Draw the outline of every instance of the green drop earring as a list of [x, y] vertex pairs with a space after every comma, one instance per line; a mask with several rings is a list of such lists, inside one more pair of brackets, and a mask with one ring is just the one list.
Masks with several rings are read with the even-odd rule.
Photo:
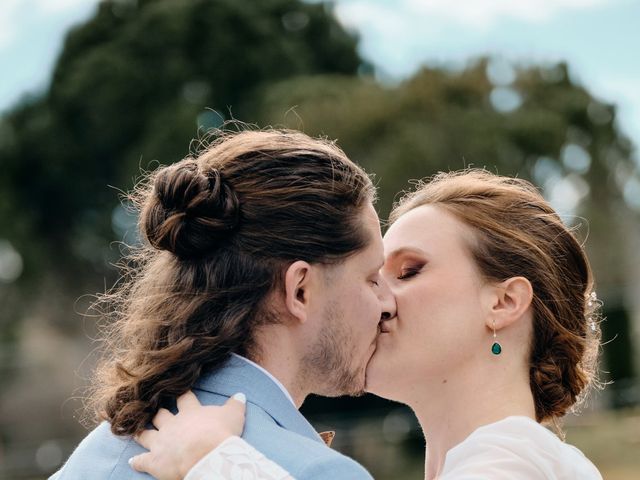
[[497, 336], [496, 333], [495, 324], [495, 320], [493, 320], [493, 336], [494, 342], [491, 348], [491, 352], [495, 355], [500, 355], [502, 351], [502, 348], [500, 344], [496, 340]]

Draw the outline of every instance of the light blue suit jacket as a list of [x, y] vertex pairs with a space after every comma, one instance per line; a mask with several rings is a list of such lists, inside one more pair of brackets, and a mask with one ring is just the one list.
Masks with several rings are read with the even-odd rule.
[[[222, 368], [211, 374], [203, 376], [193, 389], [202, 404], [219, 405], [236, 392], [244, 392], [247, 397], [247, 408], [246, 421], [243, 437], [256, 448], [288, 471], [297, 480], [313, 479], [354, 480], [372, 478], [364, 468], [351, 459], [327, 447], [317, 433], [274, 382], [261, 371], [242, 359], [232, 356]], [[130, 437], [120, 437], [111, 433], [109, 423], [103, 422], [82, 441], [62, 468], [48, 480], [77, 480], [81, 479], [106, 480], [151, 479], [149, 475], [136, 472], [127, 464], [129, 458], [145, 451]]]

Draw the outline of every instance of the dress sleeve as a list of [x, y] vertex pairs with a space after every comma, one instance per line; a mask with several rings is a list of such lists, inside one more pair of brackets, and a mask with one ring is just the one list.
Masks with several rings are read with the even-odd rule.
[[198, 462], [188, 473], [184, 480], [210, 480], [217, 479], [234, 480], [238, 479], [265, 480], [295, 480], [289, 473], [277, 464], [266, 457], [238, 436], [232, 436], [227, 439]]

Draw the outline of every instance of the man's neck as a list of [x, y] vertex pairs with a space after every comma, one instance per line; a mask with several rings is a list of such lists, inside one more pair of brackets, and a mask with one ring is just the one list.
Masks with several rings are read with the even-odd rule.
[[265, 328], [263, 332], [259, 332], [257, 336], [257, 355], [251, 355], [247, 358], [265, 370], [280, 383], [292, 400], [295, 406], [299, 409], [310, 392], [307, 385], [300, 382], [299, 367], [299, 359], [291, 348], [287, 341], [288, 336], [286, 331], [282, 331], [285, 327], [275, 325]]
[[286, 386], [274, 375], [269, 371], [265, 368], [251, 359], [236, 353], [232, 353], [232, 355], [250, 364], [261, 371], [273, 381], [277, 385], [296, 408], [299, 408]]
[[298, 409], [301, 407], [309, 392], [298, 383], [296, 376], [290, 367], [291, 363], [288, 362], [279, 358], [268, 357], [257, 362], [254, 362], [257, 364], [268, 372], [286, 389], [294, 404]]

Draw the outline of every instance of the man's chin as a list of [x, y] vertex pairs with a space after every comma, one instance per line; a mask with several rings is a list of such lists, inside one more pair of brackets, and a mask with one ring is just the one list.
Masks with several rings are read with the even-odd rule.
[[331, 392], [323, 394], [323, 396], [334, 397], [346, 396], [355, 397], [363, 396], [366, 392], [365, 389], [366, 379], [365, 368], [363, 368], [356, 374], [355, 372], [343, 377], [344, 379], [348, 378], [350, 380], [341, 382], [339, 385], [334, 385]]
[[353, 397], [358, 397], [362, 396], [366, 394], [365, 388], [366, 382], [363, 374], [361, 379], [350, 388], [343, 392], [341, 395]]
[[320, 391], [314, 392], [313, 393], [320, 396], [331, 398], [335, 398], [344, 396], [355, 397], [359, 397], [365, 395], [366, 393], [364, 385], [355, 387], [335, 389], [328, 389]]

